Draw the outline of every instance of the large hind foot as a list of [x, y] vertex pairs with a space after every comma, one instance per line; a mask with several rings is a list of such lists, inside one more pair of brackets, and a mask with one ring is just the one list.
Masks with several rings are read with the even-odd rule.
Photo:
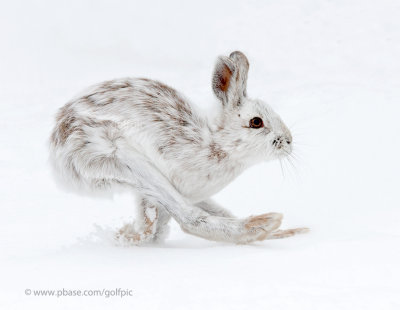
[[266, 239], [277, 239], [286, 238], [299, 234], [301, 234], [309, 232], [311, 230], [308, 228], [293, 228], [295, 229], [279, 230], [274, 231], [268, 235]]
[[248, 217], [244, 222], [244, 233], [238, 241], [238, 243], [252, 243], [250, 242], [265, 240], [269, 234], [280, 227], [283, 215], [279, 213], [267, 213], [261, 215]]
[[247, 232], [243, 238], [238, 243], [249, 243], [255, 241], [260, 241], [270, 239], [276, 239], [287, 238], [295, 235], [309, 232], [309, 228], [298, 228], [283, 230], [278, 230], [279, 226], [280, 226], [282, 221], [283, 215], [279, 213], [268, 213], [264, 214], [247, 218], [245, 225]]

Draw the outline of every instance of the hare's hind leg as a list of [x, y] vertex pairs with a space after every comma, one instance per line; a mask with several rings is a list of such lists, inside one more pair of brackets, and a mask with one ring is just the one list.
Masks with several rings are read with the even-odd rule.
[[117, 239], [121, 241], [137, 244], [142, 244], [152, 242], [162, 241], [167, 237], [169, 230], [168, 223], [170, 219], [170, 215], [162, 206], [158, 206], [149, 202], [146, 198], [140, 198], [139, 201], [138, 212], [135, 223], [126, 224], [117, 232]]
[[269, 236], [265, 239], [279, 239], [286, 238], [299, 234], [306, 233], [310, 231], [309, 228], [296, 228], [292, 229], [282, 230], [277, 230], [268, 235]]
[[[131, 175], [120, 180], [129, 185], [137, 192], [148, 201], [164, 208], [178, 223], [183, 231], [209, 240], [239, 243], [247, 243], [266, 239], [269, 233], [276, 230], [280, 226], [282, 217], [280, 214], [274, 213], [263, 214], [242, 219], [212, 215], [196, 205], [192, 204], [174, 188], [172, 184], [150, 163], [139, 155], [126, 160], [126, 164]], [[137, 235], [133, 234], [133, 241], [140, 243], [142, 239]]]
[[202, 201], [195, 204], [195, 205], [205, 211], [209, 214], [215, 216], [217, 216], [229, 218], [235, 218], [235, 216], [229, 211], [210, 199], [209, 199]]

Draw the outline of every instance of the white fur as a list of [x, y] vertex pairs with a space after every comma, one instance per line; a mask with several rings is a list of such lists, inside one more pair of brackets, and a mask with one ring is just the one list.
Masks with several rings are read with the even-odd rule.
[[[61, 108], [50, 141], [50, 157], [58, 176], [73, 188], [82, 192], [106, 192], [121, 188], [135, 190], [141, 199], [140, 206], [143, 225], [137, 232], [132, 225], [119, 231], [119, 238], [130, 239], [137, 244], [159, 239], [165, 235], [167, 222], [171, 216], [179, 223], [184, 231], [211, 240], [244, 243], [271, 238], [287, 237], [303, 230], [277, 231], [283, 216], [273, 213], [242, 219], [235, 219], [229, 212], [208, 199], [227, 185], [249, 166], [264, 160], [269, 160], [290, 154], [292, 138], [289, 131], [276, 113], [264, 101], [248, 99], [246, 88], [248, 65], [247, 59], [241, 52], [234, 52], [228, 57], [219, 57], [213, 76], [213, 91], [221, 102], [219, 115], [211, 121], [201, 114], [180, 94], [162, 83], [145, 79], [123, 79], [105, 82], [88, 89]], [[249, 128], [249, 121], [255, 117], [261, 117], [265, 123], [262, 129]]]

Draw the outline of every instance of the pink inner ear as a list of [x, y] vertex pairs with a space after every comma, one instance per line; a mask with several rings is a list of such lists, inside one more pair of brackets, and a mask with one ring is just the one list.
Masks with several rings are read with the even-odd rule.
[[218, 76], [219, 80], [219, 87], [221, 91], [226, 92], [229, 86], [231, 77], [232, 76], [232, 72], [227, 65], [223, 64]]

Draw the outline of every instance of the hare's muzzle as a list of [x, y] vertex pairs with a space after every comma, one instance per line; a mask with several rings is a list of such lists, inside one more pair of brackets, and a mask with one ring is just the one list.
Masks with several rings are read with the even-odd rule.
[[292, 138], [290, 137], [281, 136], [277, 136], [272, 142], [273, 146], [277, 149], [281, 149], [285, 147], [285, 146], [289, 146], [292, 142]]

